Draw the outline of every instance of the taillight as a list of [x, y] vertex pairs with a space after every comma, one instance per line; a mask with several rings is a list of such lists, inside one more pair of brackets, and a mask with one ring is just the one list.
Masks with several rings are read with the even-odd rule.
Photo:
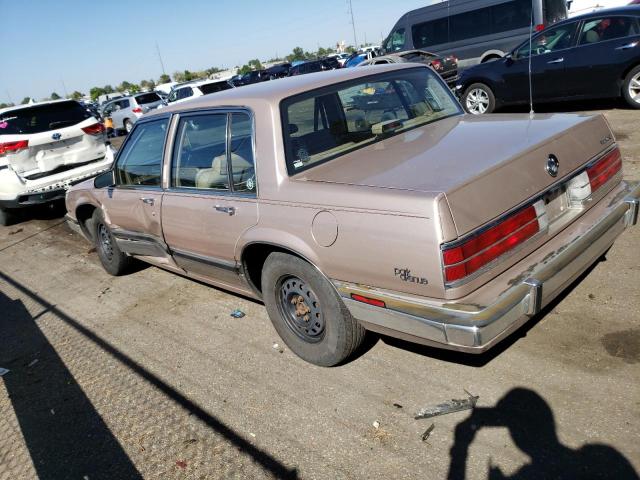
[[592, 193], [604, 184], [621, 170], [622, 164], [621, 154], [618, 148], [616, 148], [609, 153], [586, 170], [591, 188]]
[[541, 230], [535, 205], [531, 205], [513, 214], [487, 229], [460, 244], [450, 247], [445, 246], [442, 251], [445, 279], [447, 283], [458, 281], [474, 273], [489, 263], [537, 234]]
[[351, 293], [351, 298], [356, 301], [383, 308], [386, 308], [386, 305], [384, 301], [367, 297], [360, 295]]
[[99, 123], [96, 123], [82, 128], [83, 132], [90, 135], [97, 135], [102, 134], [105, 130], [105, 128], [103, 124]]
[[442, 68], [442, 64], [441, 61], [436, 59], [431, 62], [431, 66], [436, 70], [440, 70]]
[[141, 107], [137, 107], [132, 109], [132, 112], [137, 113], [143, 113], [143, 111]]
[[12, 153], [17, 153], [20, 151], [28, 148], [28, 140], [23, 140], [19, 141], [0, 143], [0, 156]]
[[538, 32], [543, 31], [545, 27], [545, 25], [543, 24], [537, 24], [535, 27], [535, 31]]

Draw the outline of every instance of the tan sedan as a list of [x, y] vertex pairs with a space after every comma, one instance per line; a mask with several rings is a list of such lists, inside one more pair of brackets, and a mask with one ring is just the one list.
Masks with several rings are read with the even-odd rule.
[[367, 329], [431, 345], [474, 353], [485, 351], [537, 313], [603, 254], [626, 227], [636, 224], [640, 187], [622, 181], [620, 153], [604, 117], [583, 115], [519, 115], [467, 116], [435, 71], [423, 66], [404, 64], [323, 72], [226, 91], [155, 112], [140, 119], [123, 145], [110, 172], [72, 188], [67, 195], [68, 219], [95, 245], [105, 269], [114, 276], [124, 273], [134, 257], [168, 270], [263, 300], [274, 326], [291, 350], [307, 361], [326, 366], [343, 362], [360, 344]]

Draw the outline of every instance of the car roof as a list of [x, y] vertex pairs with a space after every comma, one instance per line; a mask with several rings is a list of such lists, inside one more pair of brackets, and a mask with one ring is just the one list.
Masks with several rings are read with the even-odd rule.
[[34, 107], [48, 104], [52, 104], [72, 101], [72, 103], [76, 101], [72, 99], [59, 99], [57, 100], [52, 100], [36, 102], [36, 103], [16, 105], [0, 109], [0, 114], [15, 110]]
[[146, 114], [144, 118], [150, 118], [159, 115], [202, 108], [225, 107], [251, 107], [256, 104], [271, 103], [276, 109], [283, 99], [315, 89], [351, 80], [392, 71], [415, 68], [430, 68], [425, 65], [410, 63], [397, 63], [377, 66], [374, 74], [371, 69], [361, 68], [338, 69], [284, 78], [255, 84], [219, 92], [214, 95], [207, 95], [179, 104], [166, 107], [160, 110], [155, 110]]
[[640, 5], [626, 5], [626, 6], [602, 9], [597, 10], [590, 12], [578, 15], [553, 24], [552, 26], [568, 23], [578, 20], [582, 20], [601, 17], [604, 15], [627, 15], [631, 14], [640, 15]]

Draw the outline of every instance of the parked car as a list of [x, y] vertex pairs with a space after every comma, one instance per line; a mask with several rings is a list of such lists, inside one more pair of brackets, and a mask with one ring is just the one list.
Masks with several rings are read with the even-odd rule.
[[461, 0], [453, 2], [444, 1], [406, 13], [400, 18], [383, 44], [384, 53], [391, 53], [416, 49], [427, 50], [443, 56], [456, 55], [459, 59], [460, 68], [497, 59], [503, 56], [522, 41], [528, 38], [532, 20], [536, 32], [568, 17], [565, 0], [474, 0]]
[[141, 116], [163, 104], [161, 97], [155, 92], [149, 92], [132, 95], [128, 97], [120, 98], [109, 102], [103, 106], [102, 113], [102, 117], [110, 117], [112, 121], [115, 132], [122, 131], [129, 133], [136, 122]]
[[291, 67], [291, 63], [286, 62], [280, 64], [274, 65], [266, 69], [266, 72], [271, 80], [276, 79], [283, 78], [289, 75], [289, 71]]
[[[166, 104], [169, 105], [183, 102], [187, 100], [201, 96], [226, 90], [235, 87], [228, 80], [225, 79], [221, 80], [202, 80], [188, 83], [176, 86], [171, 92], [165, 101]], [[163, 104], [157, 107], [162, 108]]]
[[306, 74], [319, 72], [321, 71], [332, 70], [339, 67], [337, 60], [331, 60], [322, 59], [318, 60], [312, 60], [297, 64], [291, 67], [289, 71], [289, 76], [294, 76]]
[[64, 198], [65, 192], [70, 185], [91, 177], [110, 168], [113, 158], [105, 158], [106, 153], [104, 127], [90, 112], [76, 101], [60, 100], [11, 107], [0, 109], [0, 225], [7, 225], [13, 222], [15, 211], [20, 208], [52, 202]]
[[262, 82], [270, 80], [270, 76], [266, 70], [256, 70], [247, 73], [241, 76], [240, 79], [234, 82], [234, 86], [238, 87], [240, 86], [244, 86]]
[[124, 97], [124, 94], [123, 94], [119, 92], [114, 92], [106, 94], [100, 95], [99, 95], [97, 99], [98, 105], [102, 106], [103, 105], [110, 101], [115, 99]]
[[350, 55], [347, 53], [335, 53], [327, 56], [327, 58], [336, 58], [336, 61], [337, 59], [340, 66], [340, 67], [344, 67], [344, 64], [349, 57]]
[[450, 86], [454, 86], [458, 76], [458, 66], [456, 56], [441, 57], [433, 53], [417, 50], [413, 50], [394, 54], [385, 55], [361, 62], [357, 66], [363, 66], [378, 65], [409, 62], [416, 63], [422, 63], [431, 66], [445, 81]]
[[[67, 201], [69, 223], [95, 244], [101, 263], [110, 274], [123, 274], [135, 256], [165, 269], [264, 301], [276, 331], [293, 352], [309, 362], [326, 366], [342, 363], [360, 344], [367, 329], [431, 345], [475, 353], [487, 350], [542, 310], [610, 247], [625, 228], [637, 222], [640, 185], [622, 181], [620, 152], [604, 116], [583, 114], [467, 116], [441, 78], [429, 67], [412, 64], [396, 64], [311, 74], [224, 92], [153, 112], [139, 121], [119, 151], [112, 170], [69, 190]], [[500, 142], [487, 132], [500, 132]]]
[[527, 104], [529, 100], [529, 51], [531, 50], [531, 78], [533, 101], [537, 103], [584, 99], [623, 97], [631, 108], [640, 108], [640, 7], [633, 6], [616, 9], [602, 10], [564, 21], [535, 35], [530, 48], [528, 40], [517, 47], [504, 59], [470, 68], [461, 73], [456, 88], [467, 111], [475, 114], [490, 113], [505, 105]]
[[344, 68], [352, 68], [357, 66], [366, 61], [376, 57], [375, 52], [366, 52], [362, 53], [354, 53], [350, 55], [344, 64]]

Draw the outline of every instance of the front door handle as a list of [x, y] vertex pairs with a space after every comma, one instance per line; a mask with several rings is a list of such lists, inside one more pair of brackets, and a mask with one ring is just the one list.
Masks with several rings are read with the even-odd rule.
[[216, 205], [215, 208], [215, 210], [219, 212], [226, 213], [230, 216], [234, 215], [236, 211], [235, 207], [231, 206], [232, 207], [226, 207], [218, 205]]
[[551, 61], [547, 62], [549, 64], [553, 64], [562, 63], [564, 60], [564, 58], [560, 57], [562, 58], [558, 58]]
[[148, 205], [153, 206], [155, 202], [154, 198], [142, 197], [139, 199], [144, 203]]
[[630, 49], [636, 47], [639, 43], [640, 42], [636, 41], [621, 46], [616, 48], [616, 50], [625, 50]]

